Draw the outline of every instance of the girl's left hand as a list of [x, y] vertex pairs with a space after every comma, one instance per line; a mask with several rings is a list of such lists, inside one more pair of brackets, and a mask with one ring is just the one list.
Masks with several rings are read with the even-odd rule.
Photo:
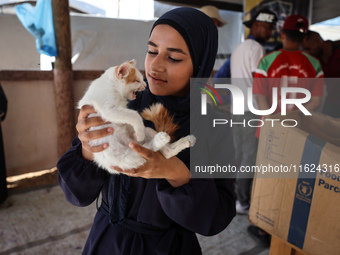
[[173, 187], [177, 187], [185, 184], [190, 181], [190, 171], [182, 161], [178, 157], [173, 157], [167, 160], [159, 151], [155, 152], [144, 147], [136, 143], [131, 142], [128, 146], [135, 151], [148, 161], [142, 166], [138, 168], [134, 169], [123, 170], [116, 166], [112, 166], [112, 169], [132, 177], [141, 177], [146, 179], [150, 179], [155, 178], [159, 179], [163, 178], [167, 180]]

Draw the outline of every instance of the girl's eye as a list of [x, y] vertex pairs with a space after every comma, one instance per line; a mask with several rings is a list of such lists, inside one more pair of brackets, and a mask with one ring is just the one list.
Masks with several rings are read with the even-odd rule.
[[158, 52], [154, 52], [150, 50], [148, 50], [147, 53], [151, 55], [156, 55], [157, 53]]
[[[172, 57], [169, 56], [168, 59], [172, 62], [177, 63], [183, 61], [180, 59], [176, 59]], [[148, 50], [147, 53], [147, 54], [152, 55], [156, 55], [159, 53], [155, 51]]]
[[170, 61], [175, 62], [177, 63], [183, 61], [180, 59], [175, 59], [171, 57], [169, 57]]

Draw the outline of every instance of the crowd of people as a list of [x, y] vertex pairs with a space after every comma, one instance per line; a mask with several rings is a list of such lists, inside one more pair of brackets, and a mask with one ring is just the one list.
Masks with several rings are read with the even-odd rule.
[[[250, 29], [248, 37], [232, 52], [231, 56], [214, 76], [214, 82], [218, 82], [217, 78], [231, 78], [232, 84], [237, 86], [242, 90], [245, 97], [245, 115], [231, 115], [233, 120], [238, 122], [251, 119], [259, 119], [256, 115], [249, 111], [247, 103], [247, 89], [252, 88], [253, 104], [256, 109], [267, 110], [271, 108], [273, 101], [273, 88], [290, 87], [301, 87], [310, 91], [311, 99], [303, 106], [309, 111], [318, 111], [335, 118], [339, 118], [340, 106], [340, 86], [324, 78], [335, 78], [340, 76], [340, 41], [324, 41], [318, 32], [308, 30], [309, 26], [307, 18], [300, 15], [290, 15], [285, 20], [281, 32], [282, 44], [280, 48], [271, 52], [266, 52], [262, 44], [270, 39], [278, 18], [274, 12], [265, 8], [255, 13], [244, 25]], [[246, 127], [236, 124], [233, 128], [233, 135], [235, 147], [235, 154], [237, 167], [256, 165], [257, 147], [261, 128]], [[240, 214], [248, 214], [251, 201], [251, 193], [253, 177], [249, 173], [238, 175], [236, 179], [236, 211]], [[270, 246], [270, 235], [258, 227], [250, 225], [247, 230], [253, 236], [264, 246]], [[281, 112], [280, 103], [281, 95], [278, 91], [277, 98], [277, 107], [273, 114]], [[288, 98], [302, 98], [306, 95], [299, 93], [289, 93]], [[297, 110], [296, 105], [287, 105], [287, 111]], [[324, 96], [324, 85], [327, 87], [326, 96]], [[229, 114], [233, 112], [232, 102]], [[232, 97], [228, 97], [231, 102]]]

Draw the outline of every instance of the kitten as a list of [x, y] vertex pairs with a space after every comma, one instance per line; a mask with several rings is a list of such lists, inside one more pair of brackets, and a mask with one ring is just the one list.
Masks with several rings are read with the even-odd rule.
[[101, 129], [107, 127], [113, 127], [114, 131], [112, 135], [90, 141], [91, 147], [105, 143], [109, 143], [109, 147], [103, 151], [98, 153], [94, 153], [94, 161], [101, 167], [113, 174], [119, 174], [110, 166], [117, 166], [123, 170], [137, 168], [147, 162], [144, 158], [128, 147], [130, 142], [137, 142], [143, 146], [151, 150], [156, 151], [160, 150], [166, 159], [176, 155], [184, 149], [194, 145], [195, 141], [195, 137], [191, 135], [184, 137], [173, 143], [170, 143], [170, 138], [179, 127], [173, 123], [173, 119], [163, 105], [159, 103], [153, 105], [149, 108], [144, 110], [142, 114], [144, 118], [153, 122], [157, 131], [144, 126], [142, 117], [138, 112], [127, 108], [128, 100], [134, 100], [136, 97], [136, 92], [144, 90], [146, 86], [142, 75], [135, 66], [135, 61], [131, 60], [120, 65], [108, 69], [97, 79], [91, 83], [83, 98], [79, 101], [78, 106], [79, 110], [84, 105], [92, 105], [97, 113], [89, 116], [100, 116], [106, 121], [112, 123], [91, 128], [90, 130]]

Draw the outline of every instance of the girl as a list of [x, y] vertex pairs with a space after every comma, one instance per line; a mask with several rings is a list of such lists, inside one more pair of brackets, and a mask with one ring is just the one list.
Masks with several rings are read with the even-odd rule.
[[[77, 206], [88, 206], [102, 193], [102, 201], [94, 220], [83, 254], [148, 254], [201, 254], [201, 250], [195, 234], [212, 235], [219, 233], [227, 226], [235, 215], [235, 204], [232, 179], [191, 179], [189, 168], [189, 148], [174, 157], [166, 159], [158, 152], [150, 151], [134, 143], [130, 144], [131, 148], [147, 159], [147, 163], [138, 169], [125, 170], [121, 175], [110, 175], [91, 162], [93, 153], [104, 150], [109, 145], [105, 144], [91, 148], [87, 142], [92, 139], [100, 138], [115, 131], [111, 129], [104, 129], [96, 131], [88, 131], [89, 127], [103, 125], [103, 120], [96, 117], [88, 118], [89, 114], [95, 112], [91, 106], [84, 106], [80, 111], [77, 125], [78, 137], [74, 139], [71, 149], [62, 156], [58, 163], [59, 181], [68, 201]], [[174, 121], [180, 125], [175, 135], [179, 138], [188, 135], [190, 131], [190, 77], [210, 77], [217, 51], [217, 30], [211, 19], [200, 11], [190, 8], [179, 8], [168, 12], [156, 21], [151, 31], [145, 63], [145, 73], [148, 84], [147, 90], [137, 95], [137, 99], [129, 103], [129, 108], [141, 111], [155, 102], [161, 102], [174, 117]], [[229, 129], [224, 134], [230, 144], [223, 155], [233, 163], [233, 145]], [[113, 166], [115, 170], [122, 171], [118, 168]], [[148, 127], [152, 123], [145, 122]]]

